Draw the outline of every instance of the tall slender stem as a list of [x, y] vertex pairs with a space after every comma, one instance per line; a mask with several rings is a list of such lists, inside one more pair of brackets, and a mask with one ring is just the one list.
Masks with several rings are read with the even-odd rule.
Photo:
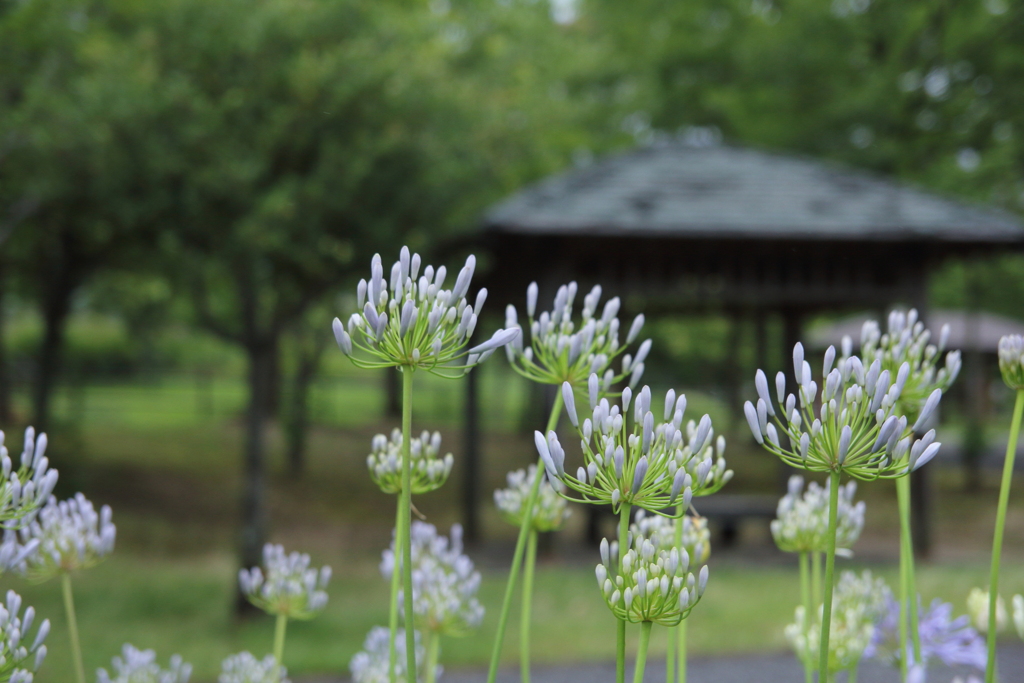
[[279, 614], [276, 618], [273, 653], [278, 668], [283, 667], [283, 654], [285, 641], [287, 622], [287, 616], [283, 614]]
[[901, 671], [906, 679], [906, 672], [903, 660], [908, 659], [907, 654], [912, 651], [914, 664], [921, 663], [922, 659], [919, 630], [916, 582], [911, 523], [911, 488], [909, 476], [904, 476], [896, 480], [900, 522], [900, 567], [901, 575], [900, 598], [902, 604], [900, 618]]
[[987, 646], [987, 663], [984, 683], [993, 683], [995, 679], [996, 657], [998, 581], [1007, 508], [1019, 435], [1021, 418], [1024, 413], [1024, 389], [1018, 389], [1005, 459], [1000, 491], [992, 550], [992, 559], [989, 590], [989, 604]]
[[856, 683], [858, 671], [858, 663], [855, 662], [850, 669], [848, 674], [847, 683]]
[[688, 616], [687, 619], [682, 620], [676, 628], [677, 645], [678, 655], [678, 679], [677, 683], [686, 683], [687, 675], [687, 632]]
[[523, 580], [520, 631], [520, 647], [521, 677], [522, 683], [530, 683], [530, 651], [531, 611], [534, 571], [537, 550], [538, 532], [532, 528], [528, 536]]
[[77, 683], [85, 683], [86, 681], [79, 636], [70, 574], [64, 571], [61, 576], [64, 603], [68, 625], [73, 660]]
[[[537, 501], [544, 465], [542, 460], [538, 460], [536, 476], [523, 509], [523, 515], [504, 596], [488, 672], [487, 683], [495, 683], [513, 596], [529, 533], [532, 527], [533, 512]], [[554, 430], [556, 427], [563, 403], [562, 395], [559, 390], [556, 395], [545, 433]]]
[[[616, 656], [616, 683], [624, 683], [625, 679], [626, 624], [626, 620], [620, 619], [617, 625]], [[628, 535], [631, 505], [623, 502], [620, 507], [620, 516], [618, 534], [618, 543], [619, 563], [625, 553], [629, 550]]]
[[[673, 683], [672, 665], [674, 660], [678, 660], [678, 678], [677, 683], [685, 683], [687, 675], [687, 660], [686, 623], [684, 619], [679, 625], [669, 631], [668, 642], [667, 682]], [[683, 533], [685, 506], [680, 504], [676, 511], [679, 516], [675, 523], [674, 530], [674, 546], [681, 551], [683, 544]], [[677, 657], [672, 657], [674, 648], [677, 653]]]
[[643, 683], [646, 660], [649, 643], [653, 622], [644, 620], [641, 624], [641, 629], [633, 679], [633, 683]]
[[[801, 586], [801, 598], [804, 610], [804, 641], [806, 644], [812, 612], [811, 601], [810, 571], [809, 564], [810, 559], [808, 552], [800, 552], [799, 557], [800, 578]], [[813, 683], [813, 667], [811, 662], [806, 656], [806, 650], [803, 663], [805, 672], [805, 683]]]
[[402, 527], [402, 545], [403, 560], [402, 564], [404, 609], [406, 626], [405, 631], [407, 662], [407, 679], [416, 680], [415, 641], [412, 574], [412, 560], [410, 535], [411, 517], [411, 456], [412, 392], [413, 367], [405, 365], [402, 369], [403, 383], [402, 428], [402, 454], [403, 458], [401, 498], [403, 502]]
[[829, 652], [829, 643], [832, 609], [837, 526], [838, 519], [837, 514], [840, 480], [840, 473], [837, 469], [830, 472], [830, 494], [828, 543], [826, 556], [823, 610], [821, 628], [821, 638], [819, 656], [819, 680], [823, 679], [828, 672]]
[[811, 581], [812, 609], [817, 609], [814, 607], [823, 597], [823, 593], [821, 577], [821, 573], [822, 561], [820, 552], [814, 552], [810, 554], [811, 564]]
[[676, 674], [675, 670], [677, 638], [678, 634], [677, 627], [670, 627], [667, 631], [666, 656], [666, 683], [676, 683]]
[[441, 636], [440, 634], [428, 629], [423, 634], [426, 641], [426, 657], [424, 677], [424, 683], [435, 683], [436, 679], [438, 656]]
[[398, 558], [402, 556], [401, 530], [403, 526], [404, 498], [397, 496], [395, 534], [393, 556], [395, 564], [392, 572], [390, 592], [389, 617], [389, 683], [397, 683], [397, 674], [396, 670], [397, 660], [396, 640], [398, 629], [398, 597], [400, 586], [401, 574], [398, 570]]

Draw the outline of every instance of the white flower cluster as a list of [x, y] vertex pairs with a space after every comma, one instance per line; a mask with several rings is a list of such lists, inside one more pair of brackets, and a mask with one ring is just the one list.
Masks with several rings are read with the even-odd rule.
[[28, 635], [34, 623], [35, 611], [33, 607], [27, 607], [21, 616], [22, 598], [12, 590], [8, 590], [6, 597], [6, 604], [0, 604], [0, 672], [0, 680], [9, 681], [13, 683], [32, 683], [33, 673], [38, 670], [47, 654], [47, 648], [43, 643], [50, 630], [50, 620], [45, 620], [41, 623], [33, 640], [28, 641]]
[[[705, 517], [690, 515], [685, 515], [677, 520], [656, 513], [650, 514], [641, 509], [635, 516], [635, 520], [629, 528], [633, 538], [641, 537], [651, 540], [659, 550], [663, 550], [678, 547], [686, 550], [691, 561], [695, 563], [705, 563], [710, 555], [710, 531]], [[681, 540], [677, 543], [677, 533], [681, 524]]]
[[[987, 634], [989, 629], [989, 611], [990, 593], [979, 588], [973, 588], [970, 592], [967, 599], [967, 611], [973, 625], [979, 633]], [[996, 599], [996, 627], [997, 633], [1005, 630], [1008, 620], [1008, 615], [1004, 599], [1000, 594]]]
[[602, 540], [601, 549], [602, 563], [597, 565], [595, 572], [598, 585], [608, 606], [618, 619], [636, 623], [648, 621], [667, 626], [674, 626], [687, 617], [704, 593], [708, 578], [708, 569], [706, 565], [701, 568], [698, 579], [689, 573], [690, 557], [686, 550], [678, 548], [660, 549], [649, 539], [638, 536], [633, 541], [633, 546], [619, 560], [617, 543], [609, 544], [606, 538]]
[[18, 533], [12, 529], [5, 529], [0, 545], [0, 575], [9, 571], [14, 571], [24, 574], [27, 569], [26, 560], [39, 548], [39, 539], [31, 539], [23, 545], [19, 540]]
[[0, 522], [13, 522], [17, 526], [16, 520], [21, 520], [34, 514], [49, 498], [57, 482], [58, 472], [49, 468], [49, 461], [45, 454], [48, 442], [46, 434], [42, 433], [37, 436], [33, 427], [28, 427], [25, 432], [23, 447], [19, 467], [15, 469], [6, 447], [4, 431], [0, 431]]
[[97, 564], [113, 551], [116, 537], [116, 526], [111, 522], [112, 514], [109, 506], [104, 505], [98, 514], [91, 502], [79, 493], [73, 498], [59, 502], [52, 496], [31, 523], [21, 530], [22, 541], [27, 545], [33, 542], [38, 542], [36, 551], [28, 555], [22, 564], [25, 575], [34, 580], [42, 581], [60, 574], [89, 568]]
[[[870, 320], [864, 323], [861, 336], [861, 357], [867, 365], [878, 359], [884, 368], [895, 374], [905, 362], [909, 365], [910, 371], [900, 397], [906, 413], [915, 417], [936, 389], [947, 390], [959, 374], [962, 364], [960, 350], [946, 352], [944, 368], [937, 366], [947, 345], [950, 331], [948, 325], [943, 326], [937, 344], [931, 343], [931, 333], [918, 318], [915, 308], [906, 313], [894, 310], [889, 314], [887, 331], [883, 335], [876, 321]], [[843, 356], [850, 356], [851, 342], [847, 337], [843, 342]]]
[[[552, 531], [560, 529], [571, 514], [566, 501], [560, 494], [564, 490], [564, 486], [558, 479], [549, 479], [545, 477], [541, 482], [531, 521], [532, 528], [537, 531]], [[538, 472], [536, 465], [530, 465], [528, 469], [521, 469], [508, 473], [507, 478], [508, 488], [495, 490], [494, 495], [495, 504], [506, 520], [517, 526], [522, 524], [522, 506], [528, 498]]]
[[1009, 335], [1001, 338], [999, 343], [998, 352], [999, 366], [1004, 381], [1011, 389], [1016, 390], [1024, 389], [1024, 338], [1020, 335]]
[[[442, 486], [450, 475], [454, 461], [451, 453], [446, 454], [443, 458], [439, 457], [441, 442], [441, 436], [439, 432], [430, 433], [424, 430], [419, 438], [410, 438], [411, 470], [412, 494], [421, 494], [436, 490]], [[385, 493], [400, 493], [402, 486], [402, 469], [403, 463], [401, 430], [396, 428], [392, 432], [390, 440], [384, 434], [377, 434], [372, 441], [372, 452], [367, 458], [367, 464], [371, 478]]]
[[[436, 527], [427, 523], [415, 521], [411, 527], [411, 537], [414, 625], [417, 630], [430, 631], [443, 635], [460, 636], [481, 624], [485, 610], [476, 597], [481, 579], [472, 562], [463, 552], [462, 529], [458, 524], [452, 526], [449, 538], [438, 534]], [[393, 541], [391, 548], [384, 551], [380, 569], [385, 578], [390, 578], [395, 568], [394, 545]], [[405, 605], [400, 597], [399, 604]]]
[[[363, 650], [354, 655], [349, 666], [353, 683], [392, 683], [389, 674], [389, 630], [384, 627], [374, 627], [367, 636], [364, 642]], [[393, 683], [410, 683], [406, 674], [407, 660], [405, 645], [406, 641], [404, 629], [398, 629], [394, 642], [398, 653], [395, 664], [396, 675]], [[415, 635], [415, 657], [421, 669], [424, 665], [426, 653], [421, 641], [421, 634], [417, 631]], [[436, 669], [434, 681], [439, 678], [442, 669], [439, 665]], [[418, 672], [416, 679], [421, 681], [424, 677], [422, 672]]]
[[[786, 378], [783, 372], [777, 373], [775, 385], [778, 408], [774, 404], [765, 373], [758, 369], [755, 378], [755, 386], [759, 397], [756, 406], [749, 401], [744, 404], [745, 416], [756, 441], [791, 466], [817, 472], [841, 471], [860, 479], [896, 478], [922, 466], [936, 455], [940, 446], [933, 429], [915, 443], [911, 436], [930, 419], [941, 399], [942, 389], [934, 389], [920, 410], [916, 422], [908, 431], [908, 417], [897, 413], [897, 404], [911, 371], [911, 364], [904, 362], [894, 376], [876, 357], [867, 368], [856, 355], [836, 359], [836, 349], [830, 346], [825, 354], [820, 409], [815, 413], [818, 385], [812, 378], [811, 366], [804, 358], [803, 345], [797, 342], [793, 355], [795, 376], [799, 378], [798, 397], [786, 391]], [[779, 430], [788, 436], [788, 445], [783, 445]]]
[[565, 452], [553, 430], [546, 437], [535, 431], [535, 444], [551, 478], [557, 478], [582, 496], [577, 502], [611, 504], [616, 513], [623, 502], [650, 510], [660, 510], [680, 504], [688, 508], [692, 496], [708, 495], [720, 489], [732, 476], [732, 471], [725, 469], [724, 438], [719, 437], [716, 443], [709, 415], [702, 416], [700, 423], [682, 424], [687, 400], [670, 389], [666, 396], [663, 422], [656, 423], [651, 407], [651, 390], [645, 385], [635, 399], [632, 428], [627, 427], [627, 418], [633, 396], [629, 387], [622, 391], [621, 406], [610, 404], [606, 398], [598, 398], [598, 375], [590, 375], [589, 386], [592, 415], [579, 424], [572, 388], [568, 382], [562, 386], [566, 413], [582, 438], [581, 445], [585, 466], [579, 467], [575, 477], [566, 473], [564, 466]]
[[[787, 494], [780, 499], [777, 510], [777, 518], [771, 522], [771, 532], [779, 548], [786, 552], [826, 552], [828, 543], [828, 528], [830, 489], [831, 484], [828, 480], [823, 487], [812, 481], [803, 491], [804, 478], [795, 474], [789, 480]], [[837, 554], [850, 556], [849, 551], [859, 538], [864, 526], [865, 505], [863, 501], [854, 504], [853, 499], [856, 492], [856, 483], [852, 481], [840, 487], [837, 514], [838, 526], [836, 540]]]
[[331, 577], [331, 569], [328, 565], [318, 569], [311, 568], [309, 555], [296, 552], [286, 554], [282, 545], [268, 544], [263, 547], [263, 559], [266, 575], [258, 566], [248, 570], [242, 569], [239, 573], [240, 589], [250, 602], [271, 615], [283, 615], [291, 619], [310, 619], [325, 608], [328, 600], [325, 589]]
[[[865, 571], [859, 576], [853, 572], [847, 571], [842, 573], [835, 589], [829, 640], [829, 673], [849, 669], [858, 663], [871, 643], [875, 633], [876, 624], [886, 612], [891, 592], [882, 579], [873, 577], [870, 571]], [[785, 630], [786, 637], [802, 661], [812, 663], [817, 662], [820, 645], [822, 612], [820, 608], [812, 621], [808, 624], [803, 606], [796, 608], [795, 623], [788, 625]]]
[[218, 678], [218, 683], [289, 683], [286, 668], [278, 664], [273, 655], [268, 655], [261, 660], [245, 651], [226, 658], [222, 663], [222, 672]]
[[[641, 313], [634, 320], [626, 336], [625, 345], [620, 346], [618, 312], [621, 305], [618, 297], [610, 299], [596, 317], [603, 289], [598, 284], [585, 296], [580, 323], [572, 321], [573, 305], [578, 287], [574, 281], [558, 288], [552, 310], [535, 318], [538, 288], [535, 282], [528, 286], [526, 309], [531, 336], [530, 346], [525, 347], [522, 334], [506, 347], [509, 362], [517, 372], [536, 382], [556, 385], [565, 382], [580, 387], [592, 373], [602, 378], [602, 390], [607, 392], [613, 383], [629, 377], [631, 386], [635, 386], [643, 373], [645, 360], [651, 346], [651, 340], [643, 341], [634, 358], [628, 353], [623, 358], [621, 373], [617, 374], [610, 367], [614, 359], [637, 338], [644, 323], [644, 317]], [[506, 329], [520, 329], [516, 308], [510, 304], [506, 309]]]
[[164, 670], [156, 662], [156, 654], [152, 649], [140, 650], [125, 642], [122, 648], [122, 655], [114, 657], [112, 661], [113, 677], [103, 667], [97, 671], [97, 683], [188, 683], [192, 670], [191, 664], [185, 663], [179, 655], [173, 655], [170, 660], [168, 669]]
[[[339, 347], [357, 366], [368, 368], [407, 366], [422, 368], [443, 376], [459, 377], [470, 367], [483, 361], [497, 349], [519, 336], [519, 329], [499, 330], [487, 341], [469, 350], [464, 349], [472, 335], [487, 294], [486, 289], [480, 289], [473, 306], [466, 299], [475, 267], [475, 256], [469, 256], [452, 289], [444, 290], [446, 267], [426, 266], [420, 275], [421, 258], [403, 246], [399, 259], [391, 269], [391, 291], [388, 287], [379, 253], [372, 258], [370, 281], [360, 280], [357, 289], [357, 303], [362, 312], [351, 314], [347, 327], [336, 317], [333, 322], [333, 330]], [[374, 359], [369, 361], [353, 355], [355, 350], [363, 351]], [[465, 362], [455, 366], [451, 363], [464, 358]]]

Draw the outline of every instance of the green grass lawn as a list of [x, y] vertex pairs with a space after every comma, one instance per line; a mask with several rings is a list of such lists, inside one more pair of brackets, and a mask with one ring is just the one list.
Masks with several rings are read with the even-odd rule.
[[[75, 577], [75, 589], [87, 671], [107, 664], [124, 642], [157, 650], [162, 661], [177, 651], [196, 666], [195, 683], [214, 681], [222, 657], [245, 648], [261, 655], [270, 649], [273, 622], [267, 617], [236, 624], [231, 615], [235, 569], [232, 556], [221, 554], [189, 559], [152, 559], [120, 552], [104, 564]], [[790, 620], [797, 600], [797, 574], [788, 567], [713, 564], [706, 596], [690, 618], [690, 640], [695, 656], [785, 649], [782, 627]], [[346, 672], [348, 661], [372, 626], [386, 623], [387, 586], [367, 556], [350, 563], [335, 557], [328, 610], [314, 621], [291, 624], [286, 650], [287, 667], [295, 674]], [[537, 663], [612, 659], [614, 652], [614, 622], [599, 596], [591, 566], [548, 563], [540, 566], [536, 583], [534, 657]], [[57, 582], [31, 586], [18, 579], [5, 577], [5, 583], [21, 593], [54, 627], [48, 642], [50, 653], [37, 681], [47, 683], [71, 680], [66, 628]], [[480, 596], [488, 612], [482, 629], [469, 637], [446, 642], [441, 660], [449, 667], [485, 667], [503, 587], [503, 572], [486, 572]], [[926, 601], [936, 596], [951, 602], [961, 614], [969, 588], [985, 583], [987, 567], [977, 564], [923, 567], [919, 582]], [[1018, 564], [1005, 568], [1002, 593], [1024, 592], [1024, 568]], [[517, 625], [511, 623], [504, 658], [509, 666], [515, 663]], [[665, 635], [656, 633], [652, 647], [663, 652]], [[879, 570], [892, 585], [896, 580], [894, 567]]]

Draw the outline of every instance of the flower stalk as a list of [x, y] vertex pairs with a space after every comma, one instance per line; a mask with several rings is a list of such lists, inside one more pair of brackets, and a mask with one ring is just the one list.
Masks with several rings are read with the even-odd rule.
[[415, 632], [411, 625], [413, 608], [412, 559], [410, 534], [411, 520], [411, 455], [413, 366], [408, 365], [401, 368], [403, 380], [402, 429], [402, 446], [403, 460], [401, 501], [403, 509], [401, 517], [402, 526], [399, 535], [402, 555], [404, 560], [402, 564], [404, 608], [408, 623], [405, 630], [407, 661], [407, 672], [417, 672], [415, 657]]
[[[619, 618], [617, 626], [616, 655], [616, 683], [624, 683], [625, 679], [626, 630], [626, 622], [625, 618]], [[620, 508], [620, 517], [618, 535], [618, 546], [620, 554], [624, 553], [629, 547], [629, 525], [631, 505], [627, 503], [623, 503]]]
[[78, 629], [70, 574], [66, 572], [61, 575], [63, 599], [68, 626], [73, 661], [77, 683], [86, 683], [86, 680]]
[[995, 679], [997, 623], [997, 601], [1001, 554], [1007, 509], [1022, 416], [1024, 416], [1024, 388], [1017, 388], [1014, 410], [1003, 470], [992, 550], [992, 559], [990, 575], [987, 645], [987, 663], [985, 675], [985, 683], [993, 683]]
[[[531, 528], [533, 513], [538, 497], [542, 479], [540, 471], [544, 466], [543, 461], [538, 461], [538, 471], [523, 509], [522, 519], [504, 596], [488, 672], [487, 683], [495, 682], [510, 610], [520, 568]], [[557, 425], [562, 408], [562, 394], [557, 391], [545, 432], [552, 432]]]
[[283, 613], [277, 615], [276, 619], [274, 639], [273, 654], [278, 666], [283, 666], [283, 655], [288, 617]]
[[826, 555], [824, 596], [818, 671], [820, 675], [825, 675], [829, 670], [829, 643], [834, 585], [834, 574], [836, 543], [836, 534], [838, 523], [838, 506], [840, 479], [840, 473], [837, 469], [830, 472], [830, 498], [828, 547]]
[[[538, 537], [538, 532], [531, 528], [528, 536], [523, 579], [520, 632], [520, 649], [521, 677], [522, 683], [530, 683], [530, 654], [531, 613], [534, 572], [536, 560]], [[540, 472], [536, 478], [540, 478]]]
[[633, 683], [643, 683], [645, 666], [653, 622], [644, 620], [641, 624], [641, 629], [636, 660], [634, 674]]
[[[804, 624], [804, 637], [807, 638], [810, 621], [809, 617], [812, 613], [810, 566], [810, 559], [808, 551], [799, 553], [799, 563], [801, 587], [801, 598], [804, 609], [804, 612], [807, 617]], [[805, 683], [813, 683], [813, 670], [811, 662], [804, 658]]]

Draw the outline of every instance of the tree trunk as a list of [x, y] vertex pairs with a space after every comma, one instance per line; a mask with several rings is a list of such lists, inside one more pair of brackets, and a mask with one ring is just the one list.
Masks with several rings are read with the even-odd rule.
[[[272, 358], [276, 350], [276, 343], [263, 340], [249, 343], [246, 347], [248, 362], [249, 403], [245, 421], [242, 504], [241, 560], [243, 568], [261, 564], [262, 549], [267, 537], [267, 522], [265, 468], [265, 425], [267, 416], [268, 396], [271, 389]], [[239, 593], [238, 613], [247, 612], [248, 603]]]
[[305, 469], [307, 438], [309, 424], [308, 405], [309, 391], [319, 363], [319, 349], [315, 356], [303, 354], [297, 367], [292, 388], [288, 413], [287, 435], [288, 443], [287, 447], [289, 475], [297, 480]]
[[5, 316], [6, 310], [5, 305], [6, 283], [4, 264], [0, 259], [0, 424], [10, 425], [12, 420], [11, 399], [11, 390], [6, 351]]
[[45, 290], [43, 303], [44, 327], [44, 336], [37, 360], [35, 384], [33, 389], [34, 425], [37, 431], [45, 431], [49, 426], [52, 394], [60, 367], [66, 323], [70, 310], [71, 297], [75, 287], [66, 279], [62, 277]]

